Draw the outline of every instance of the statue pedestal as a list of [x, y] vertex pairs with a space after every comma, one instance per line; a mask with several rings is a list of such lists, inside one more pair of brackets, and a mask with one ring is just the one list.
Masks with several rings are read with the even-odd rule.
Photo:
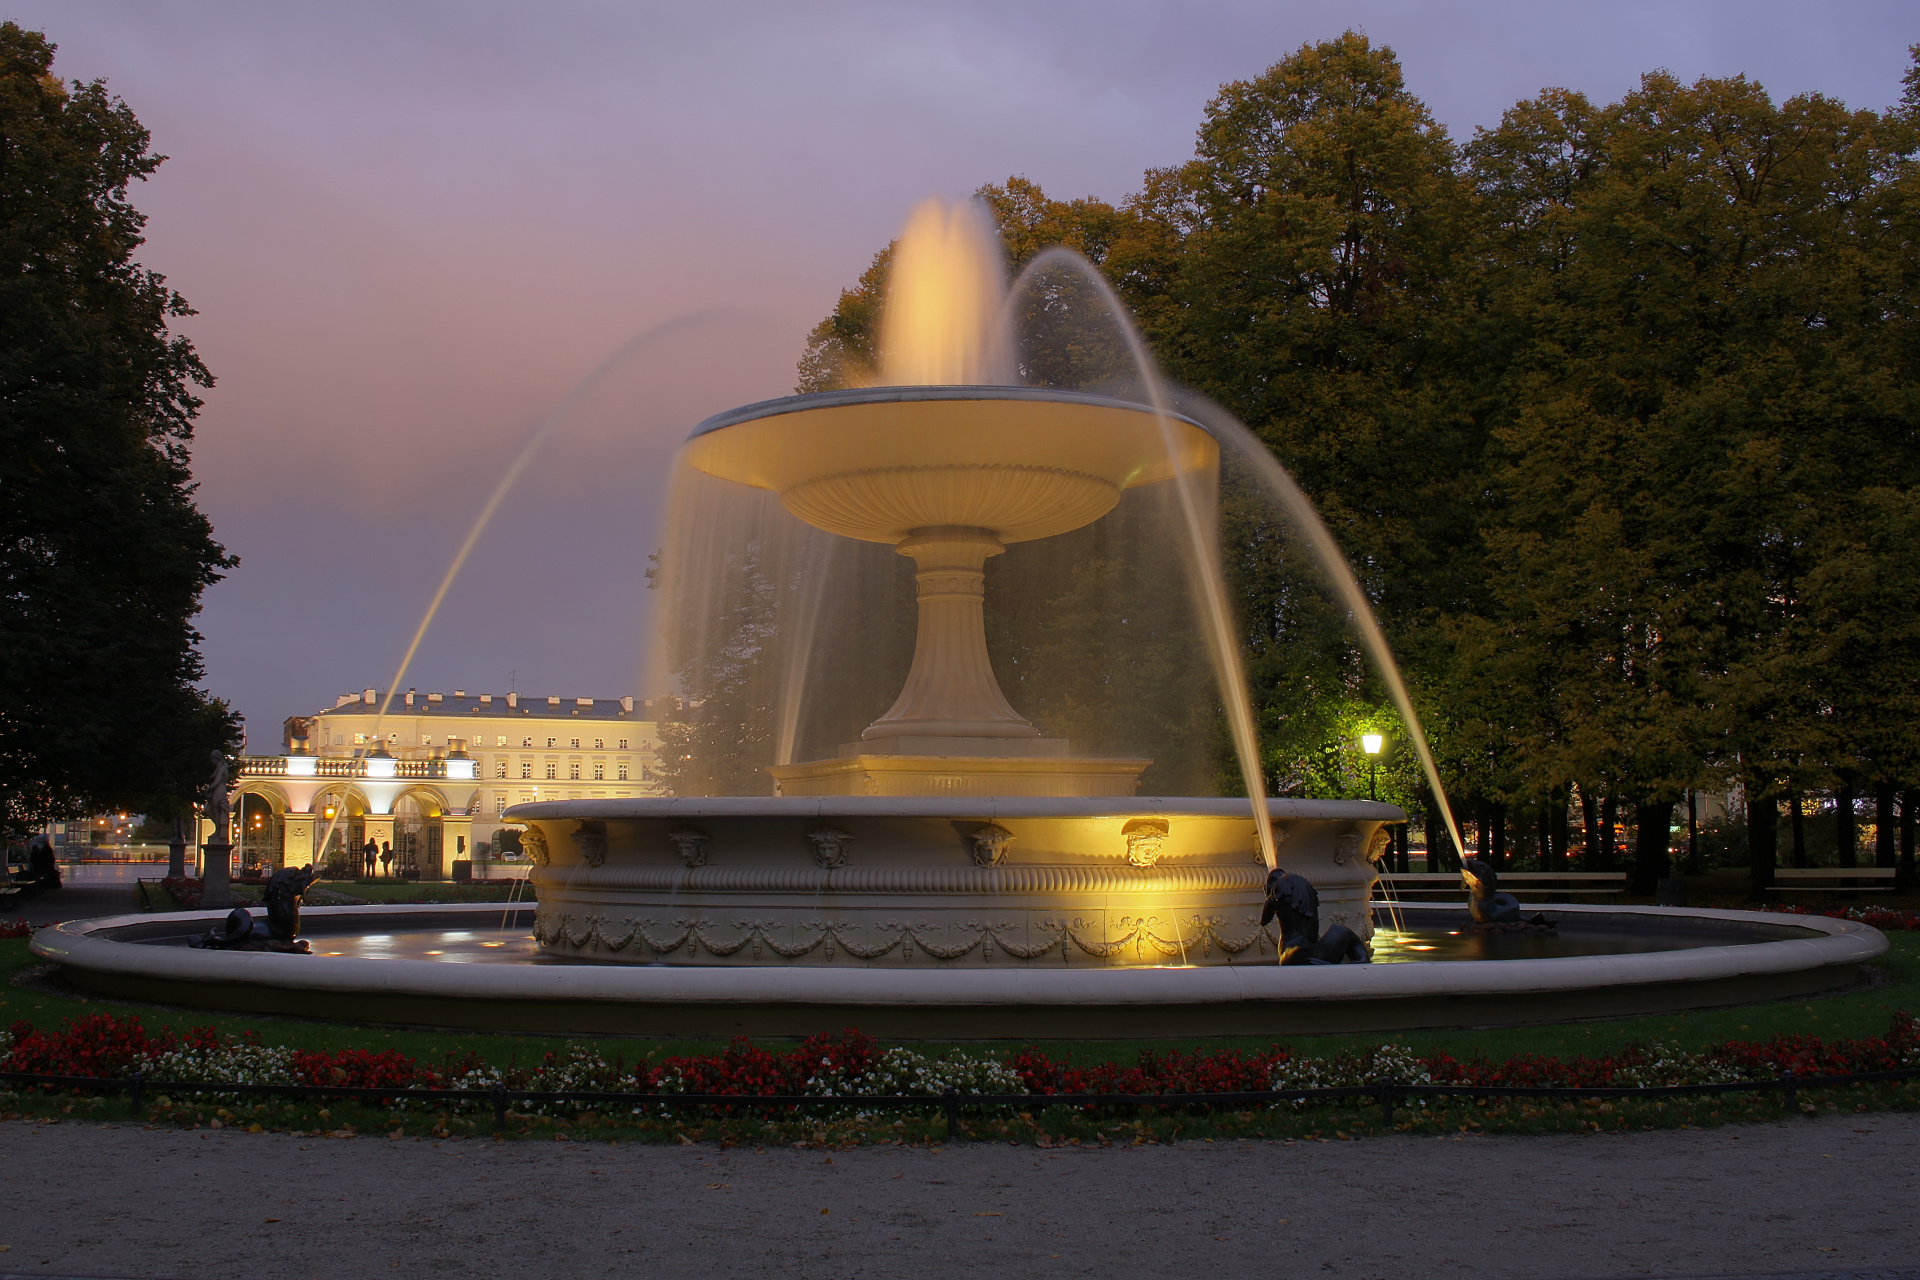
[[202, 908], [224, 908], [234, 905], [230, 884], [230, 868], [231, 846], [229, 842], [222, 840], [201, 845], [203, 857], [203, 890], [201, 904]]

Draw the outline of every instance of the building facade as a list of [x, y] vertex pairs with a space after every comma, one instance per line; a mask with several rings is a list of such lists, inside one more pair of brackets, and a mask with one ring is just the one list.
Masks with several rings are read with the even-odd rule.
[[382, 716], [378, 690], [342, 695], [331, 708], [286, 720], [282, 754], [243, 757], [235, 780], [234, 841], [242, 869], [305, 865], [318, 857], [351, 861], [369, 840], [395, 857], [379, 871], [443, 879], [455, 861], [496, 853], [515, 828], [500, 818], [509, 805], [542, 799], [619, 798], [659, 794], [653, 705], [635, 700], [418, 692], [395, 696]]

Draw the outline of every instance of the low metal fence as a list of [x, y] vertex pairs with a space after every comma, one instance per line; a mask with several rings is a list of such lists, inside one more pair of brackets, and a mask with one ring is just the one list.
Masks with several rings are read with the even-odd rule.
[[1371, 1100], [1381, 1109], [1381, 1124], [1391, 1127], [1400, 1101], [1421, 1098], [1649, 1099], [1751, 1092], [1780, 1092], [1787, 1109], [1797, 1108], [1799, 1090], [1920, 1079], [1920, 1067], [1873, 1072], [1804, 1076], [1787, 1071], [1772, 1079], [1682, 1085], [1597, 1087], [1434, 1085], [1384, 1079], [1359, 1086], [1201, 1093], [962, 1094], [952, 1088], [941, 1094], [845, 1095], [784, 1095], [510, 1090], [501, 1085], [486, 1089], [420, 1089], [148, 1080], [139, 1075], [115, 1079], [0, 1071], [1, 1082], [128, 1093], [134, 1118], [143, 1116], [146, 1094], [210, 1093], [382, 1101], [401, 1099], [426, 1103], [485, 1100], [492, 1104], [495, 1135], [505, 1135], [511, 1103], [604, 1103], [635, 1107], [744, 1109], [785, 1108], [937, 1109], [945, 1115], [948, 1140], [960, 1141], [962, 1111], [998, 1107], [1101, 1107], [1203, 1109], [1304, 1101]]

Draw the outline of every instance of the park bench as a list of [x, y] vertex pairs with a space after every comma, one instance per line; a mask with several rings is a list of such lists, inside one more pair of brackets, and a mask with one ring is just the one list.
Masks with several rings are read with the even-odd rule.
[[1869, 867], [1833, 867], [1805, 868], [1787, 867], [1775, 868], [1773, 873], [1776, 883], [1769, 888], [1772, 893], [1826, 893], [1893, 892], [1897, 873], [1896, 868]]
[[[1624, 872], [1499, 872], [1499, 887], [1520, 897], [1549, 898], [1619, 894], [1626, 891], [1628, 874]], [[1446, 893], [1463, 895], [1465, 891], [1459, 872], [1391, 873], [1380, 876], [1381, 884], [1399, 898], [1411, 893]]]

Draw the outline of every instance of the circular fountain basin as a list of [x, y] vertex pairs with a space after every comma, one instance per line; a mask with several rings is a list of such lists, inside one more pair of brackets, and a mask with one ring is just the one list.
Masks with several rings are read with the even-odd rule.
[[1464, 909], [1445, 903], [1398, 907], [1407, 930], [1390, 934], [1384, 911], [1379, 942], [1385, 964], [1282, 968], [1273, 964], [1202, 967], [897, 969], [823, 966], [777, 968], [606, 964], [538, 956], [531, 938], [533, 909], [472, 905], [316, 908], [303, 913], [314, 956], [200, 951], [183, 945], [223, 913], [208, 911], [72, 922], [38, 932], [32, 948], [77, 986], [107, 996], [216, 1010], [528, 1033], [675, 1036], [797, 1036], [854, 1026], [884, 1037], [939, 1039], [1095, 1039], [1361, 1032], [1529, 1023], [1691, 1009], [1804, 996], [1850, 984], [1888, 945], [1878, 930], [1847, 920], [1705, 909], [1529, 904], [1559, 921], [1559, 938], [1471, 938], [1446, 950], [1440, 939], [1466, 937]]

